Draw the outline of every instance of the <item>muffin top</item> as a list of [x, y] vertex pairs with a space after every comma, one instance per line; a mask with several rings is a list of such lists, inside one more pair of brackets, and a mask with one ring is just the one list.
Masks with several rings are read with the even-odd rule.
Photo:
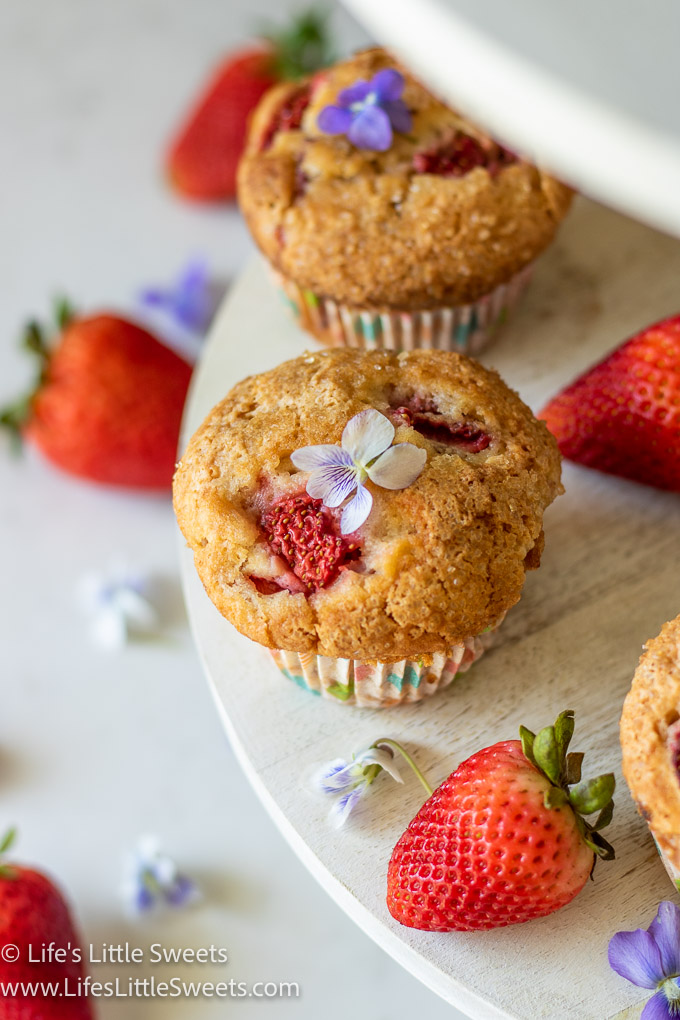
[[[219, 611], [243, 633], [265, 646], [343, 658], [388, 662], [440, 652], [496, 623], [520, 597], [526, 570], [538, 566], [543, 542], [542, 512], [560, 491], [560, 458], [552, 435], [496, 373], [461, 355], [440, 351], [376, 352], [341, 349], [307, 354], [240, 383], [213, 409], [190, 442], [175, 474], [174, 509], [206, 590]], [[331, 465], [330, 484], [338, 480], [332, 469], [352, 455], [368, 467], [350, 493], [332, 493], [309, 468], [310, 451], [295, 452], [324, 443], [318, 462]], [[369, 421], [360, 444], [353, 443], [358, 423]], [[357, 515], [357, 494], [365, 501]]]
[[[281, 83], [266, 94], [253, 115], [248, 142], [239, 170], [239, 202], [256, 241], [273, 265], [303, 288], [350, 306], [376, 308], [427, 308], [473, 302], [516, 274], [548, 246], [573, 197], [570, 189], [494, 142], [489, 136], [431, 94], [386, 51], [377, 48], [361, 52], [300, 84]], [[383, 95], [401, 95], [382, 104], [394, 126], [389, 147], [382, 151], [358, 147], [344, 134], [324, 134], [318, 121], [336, 130], [351, 114], [321, 113], [366, 91], [342, 93], [390, 68], [403, 77], [403, 88], [383, 76]], [[385, 131], [378, 132], [372, 144], [385, 144]], [[354, 110], [365, 110], [366, 100], [358, 100]]]
[[621, 741], [623, 756], [623, 772], [639, 811], [652, 827], [660, 846], [676, 867], [680, 866], [680, 615], [664, 625], [659, 635], [647, 643], [634, 676], [631, 689], [625, 700], [621, 721]]

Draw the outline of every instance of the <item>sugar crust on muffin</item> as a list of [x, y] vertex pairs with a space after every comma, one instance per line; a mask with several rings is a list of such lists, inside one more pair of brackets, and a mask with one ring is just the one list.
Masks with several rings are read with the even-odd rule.
[[664, 625], [659, 635], [647, 643], [633, 678], [631, 689], [625, 700], [620, 727], [624, 776], [640, 813], [648, 821], [661, 848], [676, 868], [680, 868], [680, 779], [670, 742], [678, 730], [680, 715], [680, 615]]
[[[214, 605], [244, 634], [267, 647], [344, 658], [391, 661], [441, 652], [495, 624], [520, 597], [526, 570], [538, 566], [543, 542], [542, 513], [561, 490], [559, 452], [547, 429], [495, 373], [456, 353], [423, 351], [401, 353], [335, 350], [306, 354], [271, 371], [242, 381], [215, 407], [192, 438], [175, 474], [174, 503], [179, 525], [194, 554], [197, 571]], [[296, 471], [290, 455], [303, 446], [338, 442], [350, 417], [370, 407], [390, 416], [396, 428], [395, 442], [412, 442], [427, 452], [427, 463], [416, 481], [405, 489], [390, 491], [367, 483], [374, 499], [372, 512], [353, 539], [359, 543], [359, 556], [345, 564], [332, 584], [317, 591], [282, 589], [263, 594], [262, 579], [279, 577], [283, 567], [269, 545], [263, 522], [272, 505], [304, 491], [308, 474]], [[465, 422], [489, 434], [488, 446], [466, 440], [448, 446], [432, 422]], [[407, 425], [400, 407], [434, 408], [420, 416], [425, 424]]]
[[[462, 176], [448, 177], [416, 170], [417, 158], [462, 132], [492, 149], [495, 144], [482, 130], [431, 94], [386, 51], [376, 48], [362, 52], [314, 76], [306, 85], [283, 83], [267, 93], [253, 115], [249, 137], [239, 171], [239, 201], [254, 238], [276, 269], [316, 295], [329, 297], [350, 306], [380, 308], [424, 308], [473, 302], [505, 282], [536, 258], [551, 241], [570, 204], [573, 193], [568, 187], [521, 159], [496, 167], [477, 166]], [[341, 90], [388, 67], [399, 69], [405, 79], [404, 99], [413, 116], [409, 135], [395, 133], [391, 147], [385, 153], [357, 149], [343, 136], [324, 135], [316, 122], [321, 109], [334, 103]]]

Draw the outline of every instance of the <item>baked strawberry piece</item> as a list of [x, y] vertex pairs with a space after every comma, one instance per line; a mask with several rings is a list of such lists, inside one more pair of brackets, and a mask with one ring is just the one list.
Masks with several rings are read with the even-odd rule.
[[497, 175], [502, 168], [516, 162], [517, 158], [514, 153], [491, 140], [481, 141], [461, 131], [456, 131], [450, 139], [424, 150], [415, 153], [413, 159], [413, 168], [418, 173], [426, 173], [444, 177], [463, 177], [477, 167], [485, 167], [491, 176]]
[[569, 459], [592, 468], [663, 489], [680, 491], [680, 316], [673, 316], [649, 327], [634, 336], [585, 373], [550, 401], [540, 414], [557, 440], [562, 454]]
[[360, 556], [358, 540], [352, 541], [352, 537], [339, 534], [337, 518], [319, 499], [314, 499], [306, 493], [282, 499], [267, 511], [263, 519], [263, 525], [272, 553], [281, 557], [309, 592], [315, 592], [333, 582], [342, 568]]
[[394, 419], [414, 428], [417, 432], [436, 444], [439, 449], [449, 447], [465, 450], [470, 453], [478, 453], [488, 448], [492, 438], [482, 425], [470, 419], [453, 418], [442, 413], [430, 402], [419, 401], [407, 406], [397, 406], [392, 413]]

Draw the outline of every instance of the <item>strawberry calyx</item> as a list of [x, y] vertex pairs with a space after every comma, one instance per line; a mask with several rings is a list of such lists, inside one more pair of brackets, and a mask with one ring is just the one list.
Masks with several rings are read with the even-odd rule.
[[[613, 795], [615, 787], [614, 773], [607, 773], [588, 780], [582, 780], [581, 775], [583, 752], [567, 752], [574, 730], [574, 711], [568, 710], [560, 713], [554, 725], [545, 727], [536, 734], [520, 725], [520, 737], [523, 753], [530, 763], [550, 781], [550, 787], [545, 791], [544, 802], [546, 808], [555, 809], [568, 805], [573, 811], [582, 839], [598, 858], [611, 861], [615, 856], [614, 848], [600, 833], [611, 822], [614, 808]], [[593, 822], [587, 820], [584, 816], [598, 813]]]
[[[22, 430], [30, 417], [33, 400], [46, 379], [51, 353], [51, 345], [46, 336], [44, 328], [35, 320], [31, 320], [25, 325], [20, 344], [21, 348], [36, 359], [37, 369], [34, 382], [28, 392], [0, 410], [0, 428], [6, 429], [16, 447], [20, 447]], [[54, 303], [54, 321], [58, 335], [67, 327], [74, 317], [74, 311], [67, 299], [60, 297]]]
[[272, 51], [271, 61], [276, 77], [282, 80], [297, 80], [333, 62], [334, 55], [328, 32], [328, 13], [322, 10], [312, 8], [299, 14], [293, 19], [288, 27], [282, 30], [267, 30], [261, 33], [261, 37], [268, 43]]

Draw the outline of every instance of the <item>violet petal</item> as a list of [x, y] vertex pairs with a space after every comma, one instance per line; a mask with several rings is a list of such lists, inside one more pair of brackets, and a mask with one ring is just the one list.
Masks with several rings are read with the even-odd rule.
[[306, 488], [309, 495], [313, 498], [322, 500], [326, 507], [338, 507], [354, 490], [358, 485], [357, 468], [341, 465], [330, 465], [315, 469], [309, 477]]
[[412, 116], [410, 111], [401, 99], [396, 101], [386, 102], [381, 104], [388, 116], [393, 129], [398, 132], [406, 134], [410, 132], [412, 128]]
[[366, 465], [388, 449], [394, 438], [395, 432], [394, 426], [387, 417], [377, 410], [370, 408], [356, 414], [349, 420], [344, 429], [341, 437], [342, 447], [358, 465]]
[[357, 485], [357, 492], [355, 496], [347, 505], [343, 510], [341, 517], [341, 534], [346, 535], [351, 534], [359, 528], [367, 519], [371, 511], [373, 500], [371, 493], [362, 485]]
[[313, 778], [313, 784], [325, 794], [333, 794], [345, 791], [355, 784], [356, 778], [352, 771], [353, 762], [348, 762], [342, 759], [335, 759], [321, 768]]
[[338, 95], [338, 101], [341, 106], [348, 108], [353, 104], [363, 102], [372, 90], [372, 83], [366, 80], [361, 79], [343, 90]]
[[164, 895], [167, 902], [174, 907], [180, 907], [186, 905], [197, 897], [197, 888], [191, 879], [186, 876], [179, 874], [171, 885], [164, 890]]
[[386, 489], [397, 490], [410, 486], [418, 477], [422, 471], [427, 460], [426, 451], [410, 443], [401, 443], [387, 449], [367, 470], [368, 475], [372, 482]]
[[645, 1005], [640, 1016], [640, 1020], [672, 1020], [673, 1015], [677, 1016], [677, 1013], [671, 1013], [669, 1003], [663, 991], [659, 990], [651, 997]]
[[139, 913], [144, 913], [152, 909], [155, 902], [155, 898], [151, 891], [144, 885], [140, 885], [137, 891], [134, 901], [132, 905], [134, 910]]
[[358, 113], [354, 117], [347, 133], [348, 140], [359, 149], [375, 151], [385, 151], [389, 149], [392, 142], [392, 128], [387, 113], [378, 106], [366, 106]]
[[680, 907], [669, 901], [662, 901], [659, 906], [657, 914], [648, 929], [659, 949], [661, 957], [663, 973], [668, 976], [680, 975]]
[[647, 931], [637, 929], [633, 931], [624, 931], [616, 933], [609, 942], [608, 951], [609, 965], [620, 975], [639, 987], [655, 988], [664, 978], [661, 953], [652, 935]]
[[385, 748], [379, 748], [371, 747], [357, 756], [356, 762], [360, 763], [364, 768], [375, 763], [397, 782], [403, 785], [404, 781], [394, 761], [394, 754]]
[[347, 134], [352, 126], [353, 116], [349, 109], [342, 108], [337, 106], [326, 106], [320, 112], [317, 118], [317, 125], [323, 133], [331, 135], [338, 135]]
[[366, 788], [365, 784], [360, 784], [334, 802], [329, 813], [329, 818], [334, 828], [339, 828], [343, 826], [352, 811], [357, 804], [362, 794]]
[[381, 104], [399, 99], [404, 89], [404, 78], [397, 70], [389, 68], [378, 71], [373, 77], [370, 83], [371, 90], [377, 93]]
[[333, 444], [322, 444], [300, 448], [291, 454], [291, 459], [294, 465], [300, 470], [311, 471], [317, 468], [331, 466], [353, 466], [353, 460], [348, 452]]

